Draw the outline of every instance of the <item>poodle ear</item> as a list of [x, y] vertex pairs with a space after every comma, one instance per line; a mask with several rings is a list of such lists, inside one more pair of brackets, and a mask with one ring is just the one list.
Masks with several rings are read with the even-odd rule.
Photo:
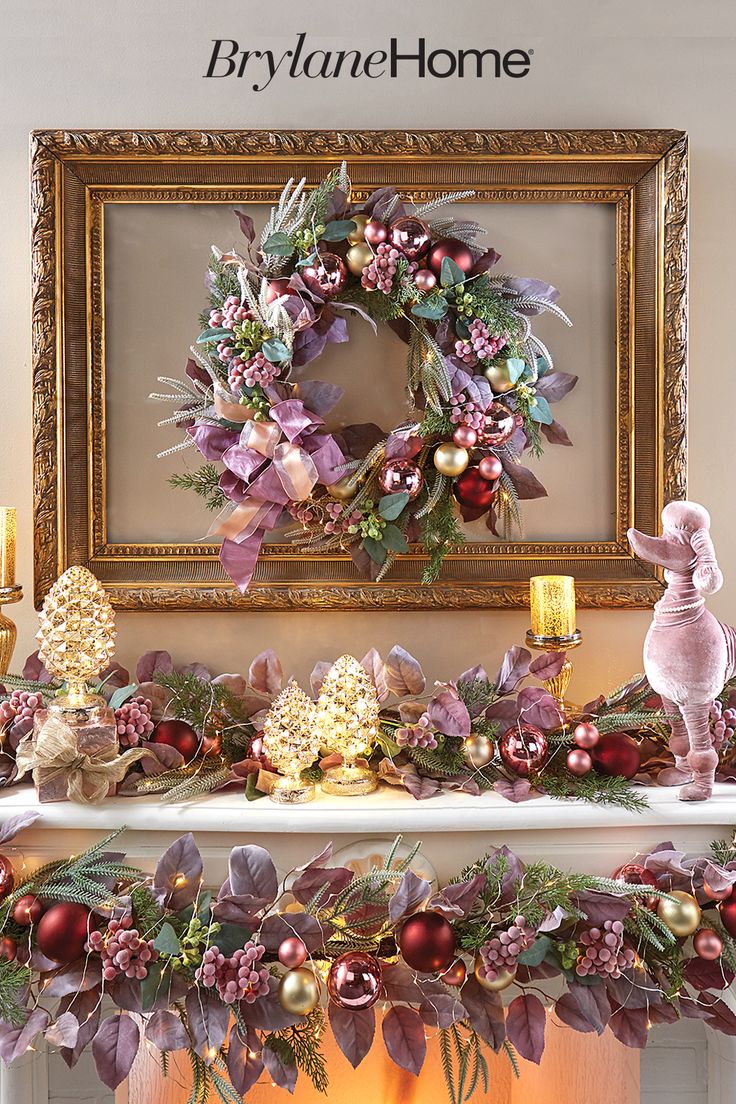
[[702, 528], [692, 533], [691, 544], [696, 556], [696, 565], [693, 575], [693, 584], [700, 593], [708, 595], [716, 593], [723, 586], [723, 577], [717, 563], [714, 547], [708, 531]]

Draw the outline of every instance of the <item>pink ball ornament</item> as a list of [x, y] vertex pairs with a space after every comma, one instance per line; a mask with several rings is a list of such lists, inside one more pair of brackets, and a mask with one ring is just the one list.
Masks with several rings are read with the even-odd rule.
[[340, 1007], [354, 1011], [363, 1011], [372, 1007], [379, 999], [383, 990], [382, 973], [380, 963], [374, 956], [362, 952], [352, 951], [342, 955], [332, 963], [327, 978], [328, 993], [332, 1001]]
[[459, 988], [464, 984], [467, 977], [467, 968], [463, 959], [458, 958], [449, 968], [440, 975], [440, 979], [445, 984], [454, 987]]
[[424, 484], [424, 478], [420, 468], [411, 460], [398, 458], [385, 461], [379, 471], [378, 480], [381, 490], [386, 494], [406, 493], [411, 501], [420, 494]]
[[433, 290], [437, 283], [437, 278], [434, 273], [427, 269], [420, 269], [415, 273], [413, 278], [416, 286], [421, 292], [429, 292]]
[[483, 444], [490, 447], [498, 447], [506, 443], [512, 436], [516, 427], [515, 417], [507, 407], [500, 403], [494, 401], [485, 414], [484, 421], [478, 433], [479, 441]]
[[573, 738], [578, 747], [584, 749], [588, 750], [594, 747], [598, 744], [600, 737], [600, 733], [597, 727], [593, 724], [589, 722], [582, 722], [575, 726], [573, 734]]
[[347, 279], [347, 269], [341, 258], [333, 253], [326, 252], [320, 254], [315, 262], [303, 268], [301, 275], [306, 286], [312, 291], [325, 299], [333, 298], [343, 290]]
[[581, 748], [573, 748], [568, 753], [566, 757], [566, 764], [569, 771], [576, 776], [582, 776], [588, 774], [592, 768], [593, 764], [592, 759], [588, 752]]
[[431, 238], [427, 226], [420, 220], [411, 216], [402, 216], [392, 223], [389, 233], [389, 239], [392, 245], [403, 253], [411, 262], [424, 255], [429, 247]]
[[307, 948], [303, 941], [296, 936], [291, 936], [283, 940], [278, 949], [278, 957], [280, 962], [288, 969], [295, 969], [301, 967], [307, 959]]
[[378, 220], [372, 219], [365, 225], [364, 235], [365, 241], [374, 248], [388, 239], [388, 229], [386, 225]]
[[710, 885], [706, 877], [704, 877], [703, 886], [703, 890], [707, 897], [714, 901], [723, 901], [731, 897], [733, 890], [733, 886], [727, 886], [722, 889], [716, 889]]
[[520, 777], [527, 777], [531, 772], [539, 770], [547, 758], [548, 742], [544, 733], [534, 725], [527, 723], [521, 723], [512, 726], [502, 735], [498, 743], [499, 754], [507, 768]]
[[693, 944], [697, 955], [702, 959], [709, 961], [713, 961], [719, 958], [723, 950], [723, 943], [722, 939], [718, 933], [712, 929], [705, 928], [698, 931], [693, 938]]
[[266, 302], [270, 304], [280, 297], [290, 294], [289, 283], [289, 278], [279, 278], [268, 281], [266, 289]]
[[499, 458], [491, 455], [483, 457], [478, 464], [478, 469], [481, 476], [488, 481], [494, 482], [499, 479], [503, 471], [503, 466]]
[[453, 443], [459, 448], [470, 449], [474, 447], [477, 441], [477, 432], [470, 426], [464, 425], [460, 425], [453, 431]]
[[474, 258], [470, 249], [460, 241], [450, 238], [438, 239], [429, 251], [427, 259], [428, 266], [439, 277], [441, 273], [442, 260], [446, 257], [455, 262], [464, 274], [468, 274], [474, 263]]

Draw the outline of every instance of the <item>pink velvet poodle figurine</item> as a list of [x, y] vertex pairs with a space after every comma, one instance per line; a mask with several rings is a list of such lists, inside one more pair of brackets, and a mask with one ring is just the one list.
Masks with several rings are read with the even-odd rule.
[[675, 758], [675, 768], [661, 774], [660, 781], [673, 785], [685, 782], [679, 793], [680, 800], [705, 800], [711, 796], [718, 758], [710, 728], [710, 707], [728, 679], [733, 676], [736, 664], [736, 630], [719, 622], [707, 609], [702, 596], [718, 592], [723, 582], [709, 533], [710, 517], [707, 510], [696, 502], [670, 502], [662, 512], [663, 534], [657, 538], [629, 528], [628, 538], [635, 553], [641, 560], [664, 567], [667, 586], [664, 595], [655, 605], [653, 619], [644, 643], [644, 668], [651, 686], [661, 696], [671, 722], [670, 748]]

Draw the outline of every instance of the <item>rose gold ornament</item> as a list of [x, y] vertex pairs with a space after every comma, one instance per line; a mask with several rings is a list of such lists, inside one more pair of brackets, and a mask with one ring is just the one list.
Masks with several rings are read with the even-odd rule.
[[515, 417], [507, 407], [500, 403], [493, 402], [485, 414], [483, 424], [478, 433], [479, 441], [486, 446], [497, 447], [506, 443], [512, 436], [516, 427]]
[[459, 958], [445, 971], [440, 976], [440, 980], [447, 985], [458, 988], [464, 984], [467, 976], [467, 968], [465, 962]]
[[433, 462], [436, 469], [440, 474], [451, 477], [459, 476], [466, 469], [469, 462], [469, 454], [465, 448], [460, 448], [449, 442], [444, 442], [437, 447], [433, 456]]
[[477, 441], [477, 432], [470, 426], [464, 425], [460, 425], [453, 431], [453, 443], [459, 448], [470, 449], [474, 447]]
[[703, 886], [704, 893], [713, 901], [723, 901], [730, 897], [733, 891], [733, 887], [729, 885], [721, 889], [717, 890], [709, 884], [707, 877], [704, 877]]
[[502, 463], [498, 457], [493, 455], [482, 457], [478, 465], [478, 471], [483, 478], [489, 481], [494, 482], [499, 479], [503, 471], [503, 467]]
[[17, 955], [17, 951], [18, 949], [16, 940], [11, 937], [7, 936], [0, 939], [0, 959], [7, 961], [14, 961]]
[[375, 248], [387, 240], [389, 231], [387, 226], [383, 223], [375, 219], [370, 219], [365, 227], [364, 236], [366, 242]]
[[[657, 880], [655, 875], [640, 863], [629, 861], [613, 872], [612, 879], [631, 885], [639, 885], [657, 888]], [[651, 911], [656, 911], [660, 898], [653, 895], [642, 899]]]
[[510, 970], [503, 968], [496, 970], [496, 976], [493, 980], [485, 977], [481, 969], [484, 965], [482, 957], [478, 956], [475, 962], [474, 976], [481, 987], [491, 992], [499, 992], [504, 990], [514, 983], [516, 975], [516, 969]]
[[349, 215], [349, 220], [356, 224], [356, 229], [348, 233], [347, 238], [351, 245], [355, 245], [365, 240], [365, 229], [369, 219], [369, 215], [363, 212]]
[[600, 737], [600, 733], [597, 727], [593, 724], [589, 722], [581, 722], [575, 726], [573, 733], [573, 738], [578, 747], [587, 750], [589, 750], [598, 744]]
[[372, 262], [374, 254], [369, 244], [361, 242], [354, 245], [347, 251], [346, 258], [347, 266], [351, 273], [358, 276], [362, 274], [364, 268]]
[[424, 255], [429, 247], [430, 243], [430, 235], [426, 224], [420, 220], [411, 216], [403, 216], [392, 222], [389, 233], [389, 238], [392, 245], [403, 253], [410, 261], [415, 260]]
[[534, 725], [527, 723], [518, 723], [509, 728], [501, 737], [498, 744], [500, 756], [509, 770], [522, 777], [527, 777], [531, 772], [539, 770], [546, 760], [548, 748], [548, 742], [544, 733]]
[[379, 470], [378, 481], [381, 489], [385, 494], [406, 493], [411, 501], [420, 494], [424, 484], [424, 478], [420, 468], [412, 460], [398, 458], [385, 461]]
[[347, 269], [341, 258], [332, 252], [320, 253], [316, 261], [302, 269], [302, 278], [306, 286], [312, 291], [326, 299], [332, 298], [343, 290], [347, 279]]
[[454, 261], [466, 276], [474, 264], [473, 254], [470, 249], [460, 241], [450, 238], [438, 239], [428, 252], [427, 262], [432, 271], [439, 277], [441, 273], [442, 260], [446, 257]]
[[420, 269], [415, 273], [413, 278], [416, 286], [421, 292], [429, 292], [433, 290], [437, 283], [437, 278], [434, 273], [427, 269]]
[[723, 941], [720, 935], [712, 929], [704, 928], [696, 932], [693, 939], [693, 945], [696, 952], [699, 957], [707, 961], [713, 961], [719, 958], [723, 950]]
[[382, 973], [380, 963], [373, 955], [352, 950], [342, 955], [331, 964], [327, 978], [327, 987], [331, 1000], [340, 1007], [354, 1011], [368, 1010], [377, 1002], [383, 991]]
[[302, 967], [307, 958], [307, 948], [301, 939], [296, 936], [290, 936], [283, 940], [279, 946], [278, 951], [278, 956], [280, 963], [289, 969], [294, 969]]
[[495, 752], [493, 741], [487, 736], [472, 732], [463, 742], [462, 754], [467, 765], [474, 769], [481, 769], [486, 766], [493, 760]]
[[567, 753], [566, 760], [567, 769], [575, 776], [583, 776], [592, 770], [593, 763], [592, 759], [588, 752], [581, 748], [573, 748]]

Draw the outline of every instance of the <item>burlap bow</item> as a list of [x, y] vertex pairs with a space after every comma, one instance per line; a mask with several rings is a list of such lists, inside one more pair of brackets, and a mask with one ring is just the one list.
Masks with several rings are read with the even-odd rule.
[[21, 741], [16, 752], [16, 761], [19, 779], [30, 770], [35, 784], [39, 790], [62, 777], [66, 779], [66, 791], [68, 799], [86, 805], [98, 804], [107, 796], [111, 785], [121, 781], [132, 764], [151, 752], [141, 748], [131, 749], [119, 755], [114, 744], [91, 754], [80, 752], [77, 743], [77, 735], [61, 718], [49, 717], [35, 740], [30, 734]]

